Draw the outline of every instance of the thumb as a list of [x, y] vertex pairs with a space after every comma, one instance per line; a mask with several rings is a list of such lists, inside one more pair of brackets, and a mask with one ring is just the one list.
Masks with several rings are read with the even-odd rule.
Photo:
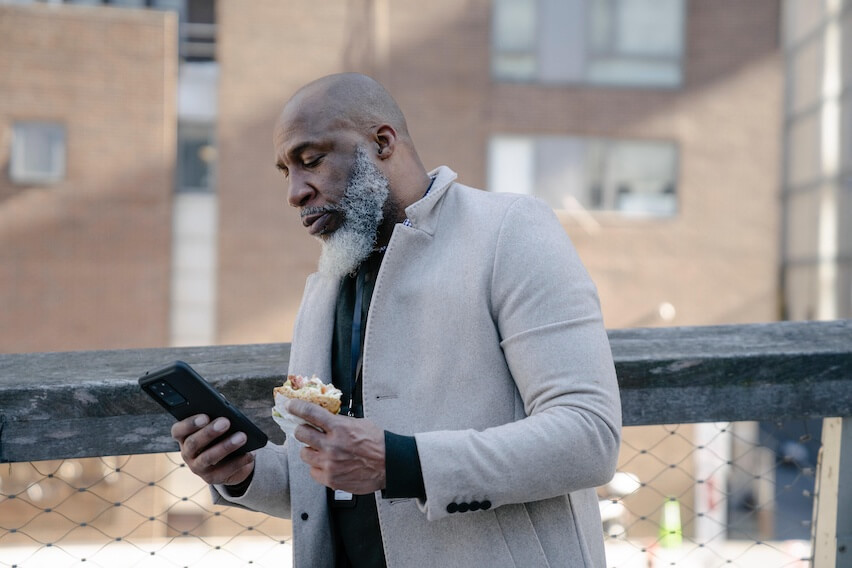
[[333, 422], [334, 416], [327, 410], [319, 405], [296, 399], [290, 399], [284, 408], [291, 414], [300, 418], [326, 432]]

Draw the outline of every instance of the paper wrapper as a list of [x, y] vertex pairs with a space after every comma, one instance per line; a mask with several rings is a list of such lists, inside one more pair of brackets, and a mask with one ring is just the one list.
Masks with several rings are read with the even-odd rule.
[[308, 424], [304, 420], [289, 413], [285, 408], [285, 403], [289, 398], [276, 392], [274, 394], [274, 405], [272, 409], [272, 418], [285, 434], [289, 437], [293, 436], [294, 431], [296, 427], [301, 424]]

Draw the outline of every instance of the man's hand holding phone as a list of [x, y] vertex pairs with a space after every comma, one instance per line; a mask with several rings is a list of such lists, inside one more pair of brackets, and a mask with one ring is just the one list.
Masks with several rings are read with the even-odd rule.
[[177, 422], [171, 427], [171, 435], [179, 444], [182, 458], [191, 471], [209, 484], [237, 485], [248, 479], [254, 468], [254, 456], [250, 452], [233, 456], [233, 452], [245, 445], [247, 438], [245, 433], [237, 432], [215, 443], [231, 426], [227, 418], [221, 417], [214, 419], [212, 423], [206, 414], [198, 414]]
[[181, 361], [177, 361], [160, 369], [147, 373], [139, 379], [140, 387], [168, 412], [178, 420], [171, 428], [171, 435], [179, 444], [182, 457], [191, 471], [210, 484], [237, 485], [249, 479], [254, 467], [254, 456], [249, 452], [264, 446], [269, 438], [262, 431], [187, 364]]

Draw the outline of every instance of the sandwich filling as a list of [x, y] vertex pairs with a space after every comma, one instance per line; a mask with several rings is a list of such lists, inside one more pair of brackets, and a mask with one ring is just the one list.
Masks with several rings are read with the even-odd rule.
[[[325, 408], [334, 414], [340, 411], [342, 391], [330, 384], [325, 384], [315, 375], [309, 378], [298, 375], [289, 375], [283, 385], [274, 389], [276, 403], [273, 409], [273, 416], [283, 416], [279, 408], [279, 395], [289, 398], [296, 398], [317, 404]], [[283, 401], [280, 401], [283, 407]]]

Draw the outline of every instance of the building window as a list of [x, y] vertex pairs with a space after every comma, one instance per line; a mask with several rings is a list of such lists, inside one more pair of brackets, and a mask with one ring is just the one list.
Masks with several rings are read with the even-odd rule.
[[216, 159], [216, 151], [214, 139], [214, 125], [208, 124], [181, 122], [178, 126], [178, 164], [177, 171], [178, 175], [177, 192], [212, 192], [214, 188], [214, 167]]
[[535, 194], [557, 210], [575, 210], [580, 209], [616, 212], [626, 216], [667, 217], [677, 213], [676, 187], [678, 156], [677, 145], [669, 141], [620, 140], [559, 136], [524, 137], [520, 136], [495, 136], [489, 142], [489, 188], [493, 191]]
[[495, 0], [492, 24], [492, 75], [499, 80], [563, 84], [578, 84], [638, 87], [678, 87], [682, 82], [682, 64], [684, 45], [685, 0]]
[[11, 150], [10, 169], [10, 177], [12, 182], [20, 184], [37, 184], [54, 183], [62, 180], [65, 174], [66, 151], [65, 130], [64, 125], [48, 122], [34, 122], [14, 122]]

